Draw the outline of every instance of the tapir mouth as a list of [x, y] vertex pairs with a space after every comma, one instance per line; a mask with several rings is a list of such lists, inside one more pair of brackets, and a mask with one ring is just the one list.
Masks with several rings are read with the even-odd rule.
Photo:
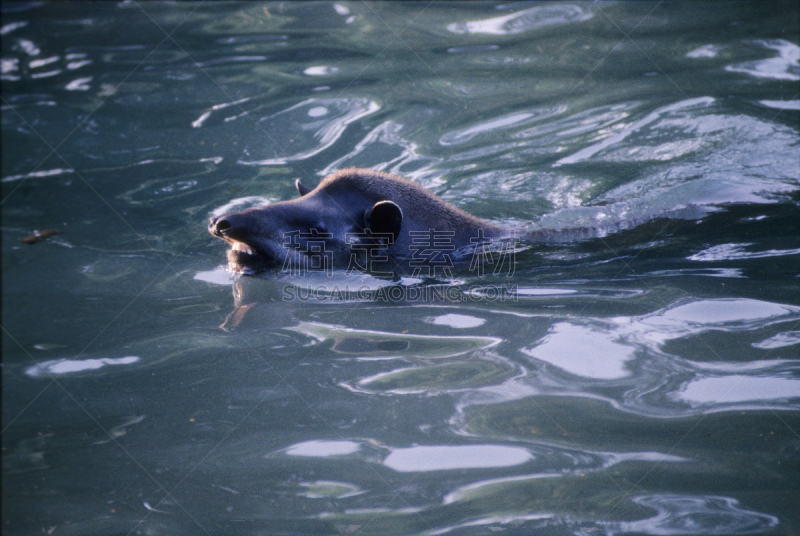
[[242, 242], [230, 239], [229, 242], [231, 246], [231, 251], [248, 256], [255, 256], [256, 254], [255, 250], [246, 244]]
[[257, 250], [243, 242], [226, 237], [225, 240], [231, 247], [228, 251], [228, 271], [242, 274], [255, 272], [269, 264], [264, 255], [260, 255]]
[[277, 260], [273, 256], [268, 253], [264, 253], [255, 247], [234, 239], [224, 238], [231, 248], [227, 251], [228, 269], [233, 272], [243, 274], [254, 273], [271, 268], [278, 264]]

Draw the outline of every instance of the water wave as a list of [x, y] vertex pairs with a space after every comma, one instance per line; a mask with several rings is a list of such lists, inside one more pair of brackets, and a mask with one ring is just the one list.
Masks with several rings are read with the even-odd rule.
[[800, 46], [781, 39], [761, 40], [754, 42], [765, 48], [777, 51], [778, 56], [771, 58], [740, 63], [727, 66], [725, 71], [745, 73], [758, 78], [795, 81], [800, 80]]
[[800, 254], [800, 249], [770, 250], [751, 252], [744, 249], [755, 244], [753, 243], [730, 243], [713, 246], [687, 257], [688, 260], [705, 262], [712, 261], [769, 258], [796, 255]]
[[448, 31], [458, 34], [480, 34], [509, 35], [521, 33], [556, 24], [560, 24], [581, 22], [590, 19], [593, 15], [591, 11], [583, 7], [570, 4], [557, 4], [553, 5], [539, 6], [516, 12], [503, 16], [467, 22], [452, 23], [447, 26]]
[[26, 369], [25, 374], [31, 377], [54, 376], [78, 373], [88, 371], [94, 371], [102, 368], [108, 366], [133, 364], [139, 362], [140, 358], [136, 356], [125, 356], [127, 357], [112, 358], [70, 359], [68, 358], [44, 361]]
[[[350, 98], [319, 99], [313, 98], [301, 102], [281, 111], [258, 120], [260, 137], [266, 137], [269, 142], [266, 146], [270, 148], [273, 155], [265, 158], [257, 158], [255, 148], [248, 151], [249, 158], [240, 158], [239, 163], [245, 165], [279, 165], [306, 159], [318, 154], [332, 146], [342, 135], [349, 124], [377, 112], [381, 107], [375, 102], [365, 98]], [[258, 151], [265, 150], [259, 147]]]
[[729, 497], [667, 494], [657, 494], [633, 497], [635, 503], [655, 510], [656, 514], [646, 519], [631, 522], [609, 523], [606, 527], [616, 533], [642, 533], [662, 536], [683, 535], [689, 533], [711, 535], [734, 535], [763, 534], [779, 525], [779, 520], [774, 516], [742, 508], [737, 500]]
[[406, 138], [401, 134], [405, 127], [401, 124], [394, 121], [385, 121], [370, 131], [345, 155], [333, 161], [318, 173], [322, 175], [326, 175], [336, 170], [348, 167], [361, 167], [397, 173], [411, 180], [423, 180], [428, 175], [432, 173], [431, 167], [442, 160], [438, 158], [434, 158], [421, 154], [418, 144]]
[[705, 343], [707, 355], [682, 354], [679, 350], [684, 342], [724, 334], [731, 342], [744, 337], [755, 342], [744, 347], [772, 351], [790, 347], [797, 342], [789, 328], [800, 320], [800, 307], [748, 299], [717, 299], [712, 300], [680, 300], [658, 311], [639, 316], [622, 316], [607, 318], [532, 317], [546, 331], [532, 343], [519, 345], [519, 353], [529, 359], [526, 371], [516, 375], [507, 374], [501, 383], [474, 387], [464, 393], [459, 404], [459, 414], [471, 405], [500, 404], [548, 393], [565, 395], [579, 391], [584, 396], [606, 398], [604, 386], [622, 387], [622, 395], [606, 400], [618, 409], [646, 416], [656, 415], [677, 417], [738, 409], [794, 408], [800, 400], [800, 381], [796, 380], [797, 368], [790, 359], [777, 359], [727, 363], [711, 343]]
[[527, 127], [532, 124], [552, 117], [565, 111], [565, 107], [556, 107], [552, 108], [538, 108], [515, 112], [507, 115], [489, 119], [473, 126], [447, 133], [439, 139], [439, 144], [446, 146], [462, 144], [480, 135], [484, 136], [488, 134], [493, 134], [499, 131], [513, 128], [518, 129], [522, 127]]

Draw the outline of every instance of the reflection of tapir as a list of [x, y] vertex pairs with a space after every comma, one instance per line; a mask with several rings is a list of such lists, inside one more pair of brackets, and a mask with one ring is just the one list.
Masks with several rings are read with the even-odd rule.
[[352, 168], [330, 174], [313, 190], [295, 182], [301, 197], [295, 199], [211, 218], [208, 231], [232, 245], [228, 253], [229, 268], [234, 271], [247, 272], [272, 267], [298, 269], [343, 268], [373, 268], [372, 260], [383, 266], [408, 266], [416, 262], [435, 262], [443, 257], [454, 258], [468, 255], [478, 246], [492, 239], [508, 236], [507, 229], [475, 217], [451, 205], [414, 183], [384, 172]]

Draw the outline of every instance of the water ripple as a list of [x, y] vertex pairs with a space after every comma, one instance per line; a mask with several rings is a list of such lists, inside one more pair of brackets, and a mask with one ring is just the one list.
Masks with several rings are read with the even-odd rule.
[[42, 178], [59, 175], [74, 173], [76, 170], [69, 168], [56, 168], [54, 169], [40, 170], [24, 174], [12, 175], [2, 178], [1, 182], [10, 182], [35, 178]]
[[781, 348], [800, 344], [800, 331], [787, 331], [789, 332], [780, 333], [776, 335], [759, 342], [751, 343], [754, 348], [770, 350], [771, 349]]
[[568, 4], [555, 4], [557, 5], [538, 6], [504, 16], [481, 20], [448, 24], [447, 29], [452, 32], [459, 34], [483, 34], [506, 35], [521, 33], [556, 24], [573, 23], [587, 20], [594, 16], [591, 12], [579, 6]]
[[657, 513], [653, 516], [643, 520], [608, 524], [607, 528], [620, 533], [640, 533], [665, 536], [690, 534], [727, 535], [762, 534], [777, 526], [779, 522], [776, 517], [758, 512], [741, 508], [738, 501], [729, 497], [660, 494], [635, 497], [631, 500], [637, 504], [654, 509]]
[[[788, 156], [794, 151], [797, 136], [791, 129], [749, 117], [712, 113], [715, 99], [698, 98], [661, 108], [628, 125], [619, 121], [616, 133], [558, 160], [554, 165], [561, 166], [581, 163], [661, 161], [671, 164], [656, 167], [646, 176], [634, 179], [600, 194], [592, 191], [597, 186], [593, 179], [563, 175], [546, 195], [558, 210], [544, 215], [535, 225], [540, 229], [590, 228], [628, 226], [658, 217], [697, 219], [730, 203], [773, 204], [785, 200], [799, 189], [796, 166]], [[792, 255], [794, 251], [774, 251], [768, 255]]]
[[362, 140], [355, 144], [352, 150], [343, 156], [333, 161], [320, 171], [320, 175], [326, 175], [338, 169], [349, 167], [360, 167], [399, 173], [412, 180], [421, 178], [431, 173], [431, 167], [442, 159], [429, 157], [420, 153], [419, 146], [414, 142], [404, 137], [401, 133], [405, 127], [401, 124], [394, 121], [385, 121], [366, 134]]
[[391, 395], [406, 395], [423, 393], [427, 396], [443, 393], [455, 393], [461, 391], [470, 391], [485, 386], [503, 384], [511, 378], [521, 376], [520, 368], [496, 356], [488, 355], [482, 359], [475, 358], [438, 364], [426, 364], [410, 367], [403, 367], [361, 378], [343, 386], [354, 392]]
[[[685, 110], [695, 110], [699, 107], [707, 107], [713, 103], [714, 99], [710, 97], [699, 97], [679, 102], [662, 107], [652, 112], [646, 116], [600, 142], [580, 150], [569, 156], [561, 158], [553, 165], [557, 166], [574, 163], [585, 160], [610, 147], [618, 144], [636, 132], [666, 116]], [[678, 148], [673, 140], [671, 149], [664, 151], [664, 155], [657, 155], [655, 159], [670, 159], [695, 149], [697, 144], [689, 144], [689, 150], [675, 150]], [[659, 151], [650, 151], [653, 155]]]
[[[732, 341], [742, 338], [754, 342], [743, 347], [774, 351], [798, 344], [793, 331], [783, 331], [800, 320], [800, 307], [749, 299], [706, 299], [702, 300], [679, 300], [658, 311], [639, 316], [620, 316], [611, 318], [563, 316], [530, 317], [529, 324], [538, 326], [534, 332], [542, 334], [527, 344], [520, 340], [519, 350], [530, 370], [519, 375], [507, 374], [501, 383], [476, 385], [462, 395], [459, 412], [468, 406], [505, 403], [547, 393], [598, 396], [620, 409], [642, 415], [680, 416], [747, 408], [793, 407], [800, 396], [800, 381], [796, 380], [797, 369], [791, 360], [781, 359], [725, 363], [714, 337]], [[702, 357], [693, 353], [683, 354], [682, 348], [698, 344], [699, 340], [708, 351]], [[608, 399], [607, 388], [613, 387], [619, 393]]]
[[756, 245], [752, 243], [731, 243], [714, 246], [687, 257], [688, 260], [705, 262], [707, 261], [733, 260], [767, 258], [796, 255], [800, 254], [800, 249], [775, 250], [775, 249], [753, 252], [744, 251], [746, 247]]
[[44, 361], [26, 369], [25, 374], [34, 378], [43, 376], [50, 377], [58, 375], [78, 373], [86, 371], [93, 371], [111, 365], [126, 365], [138, 362], [140, 358], [136, 356], [128, 356], [117, 358], [96, 358], [79, 360], [66, 358], [53, 360]]
[[[250, 98], [243, 98], [230, 102], [222, 103], [214, 105], [203, 113], [199, 118], [192, 122], [191, 126], [194, 128], [202, 127], [208, 118], [216, 111], [225, 109], [233, 106], [240, 107], [240, 105], [250, 100]], [[233, 117], [236, 118], [240, 117], [248, 112], [244, 112]], [[226, 121], [231, 119], [233, 118], [226, 118]]]
[[284, 110], [260, 119], [259, 122], [266, 135], [272, 155], [261, 159], [255, 153], [255, 149], [248, 150], [248, 158], [241, 159], [239, 163], [246, 165], [277, 165], [309, 158], [331, 147], [342, 135], [349, 124], [378, 111], [380, 107], [376, 102], [363, 98], [339, 99], [321, 99], [311, 98], [294, 105]]
[[800, 80], [800, 46], [781, 39], [761, 40], [754, 42], [760, 46], [779, 52], [777, 57], [734, 64], [728, 66], [724, 69], [731, 72], [741, 72], [759, 78], [765, 78], [777, 80], [786, 80], [795, 81]]
[[439, 141], [440, 144], [446, 146], [462, 144], [480, 135], [484, 135], [512, 128], [518, 129], [557, 115], [564, 112], [566, 108], [562, 106], [554, 107], [537, 108], [520, 111], [487, 120], [475, 125], [462, 129], [450, 132], [442, 136]]

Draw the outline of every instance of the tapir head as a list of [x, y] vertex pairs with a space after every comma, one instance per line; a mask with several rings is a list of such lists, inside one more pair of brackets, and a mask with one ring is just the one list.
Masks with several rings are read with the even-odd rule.
[[232, 247], [228, 252], [229, 270], [240, 273], [250, 273], [272, 268], [298, 270], [324, 270], [330, 268], [347, 268], [353, 261], [353, 255], [366, 255], [369, 248], [385, 248], [394, 242], [402, 227], [403, 213], [399, 205], [388, 199], [383, 199], [369, 192], [334, 183], [323, 184], [312, 190], [302, 185], [298, 179], [295, 184], [301, 197], [290, 200], [211, 218], [208, 227], [211, 234], [226, 241]]

